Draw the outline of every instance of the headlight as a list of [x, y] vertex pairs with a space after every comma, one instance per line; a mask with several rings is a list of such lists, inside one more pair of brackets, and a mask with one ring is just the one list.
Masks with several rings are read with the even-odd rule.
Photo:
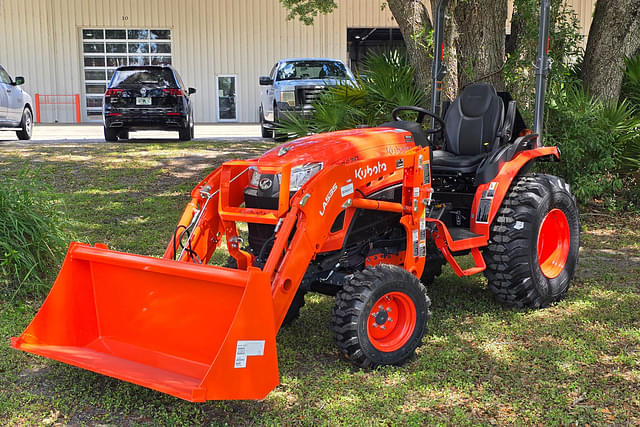
[[258, 171], [256, 167], [253, 166], [249, 168], [249, 172], [251, 175], [249, 186], [253, 187], [258, 188], [259, 183], [261, 175]]
[[290, 188], [290, 192], [294, 192], [301, 188], [304, 184], [323, 168], [323, 162], [317, 162], [315, 163], [310, 163], [294, 167], [291, 170]]
[[[316, 163], [310, 163], [294, 167], [291, 169], [290, 182], [290, 193], [294, 193], [298, 190], [318, 172], [323, 168], [323, 162], [318, 162]], [[255, 167], [250, 167], [251, 176], [249, 186], [256, 188], [260, 188], [260, 182], [262, 175]], [[281, 183], [281, 174], [274, 175], [274, 180]]]
[[295, 91], [293, 90], [282, 90], [280, 93], [280, 101], [284, 103], [288, 103], [291, 107], [295, 106]]

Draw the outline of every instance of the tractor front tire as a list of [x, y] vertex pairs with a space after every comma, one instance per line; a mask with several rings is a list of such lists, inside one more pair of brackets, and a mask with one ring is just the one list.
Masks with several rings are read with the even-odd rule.
[[442, 268], [447, 262], [442, 254], [438, 251], [437, 253], [431, 253], [427, 252], [424, 269], [421, 278], [421, 282], [425, 285], [429, 285], [433, 283], [437, 277], [439, 277], [442, 273]]
[[519, 176], [514, 181], [491, 227], [489, 244], [484, 253], [487, 268], [485, 272], [489, 288], [499, 302], [508, 307], [527, 308], [542, 308], [560, 300], [566, 295], [577, 266], [580, 236], [579, 215], [575, 199], [571, 194], [567, 182], [555, 176], [538, 174]]
[[301, 289], [298, 289], [282, 323], [282, 327], [288, 326], [295, 320], [299, 317], [301, 308], [305, 305], [305, 296], [306, 292]]
[[336, 344], [345, 357], [358, 367], [365, 368], [373, 368], [380, 365], [391, 365], [400, 364], [410, 358], [421, 343], [426, 330], [426, 324], [430, 316], [430, 301], [425, 288], [416, 277], [398, 266], [382, 264], [373, 267], [369, 267], [350, 276], [336, 296], [336, 303], [332, 310], [331, 328]]
[[[305, 305], [305, 299], [306, 291], [299, 288], [296, 293], [282, 323], [281, 327], [286, 327], [299, 317], [301, 308]], [[225, 262], [224, 267], [233, 269], [237, 269], [237, 260], [230, 255]]]

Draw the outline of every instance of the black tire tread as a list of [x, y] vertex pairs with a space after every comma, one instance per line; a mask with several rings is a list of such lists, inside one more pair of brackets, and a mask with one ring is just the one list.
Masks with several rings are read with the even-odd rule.
[[[289, 325], [299, 317], [301, 308], [305, 305], [305, 300], [306, 290], [298, 289], [286, 314], [284, 319], [282, 323], [282, 327], [285, 327]], [[236, 259], [231, 256], [229, 256], [225, 262], [224, 267], [235, 269], [237, 268], [237, 264]]]
[[27, 130], [24, 122], [25, 120], [25, 114], [30, 114], [31, 116], [32, 130], [33, 128], [33, 115], [29, 108], [25, 108], [23, 111], [22, 119], [20, 125], [20, 129], [16, 131], [16, 136], [17, 136], [19, 140], [30, 140], [32, 136]]
[[[521, 232], [530, 230], [534, 225], [537, 209], [543, 198], [551, 192], [559, 191], [568, 193], [575, 204], [575, 198], [570, 193], [568, 184], [562, 179], [556, 176], [541, 174], [530, 174], [516, 177], [513, 182], [494, 221], [490, 228], [490, 241], [484, 252], [486, 265], [485, 276], [488, 281], [488, 287], [498, 301], [507, 307], [528, 308], [543, 308], [561, 299], [567, 294], [568, 286], [559, 295], [547, 296], [540, 294], [531, 276], [531, 266], [529, 260], [531, 241], [525, 236], [529, 233]], [[517, 230], [513, 226], [516, 221], [523, 222], [524, 229]]]
[[119, 129], [113, 129], [105, 127], [104, 128], [104, 135], [105, 141], [110, 142], [117, 142], [118, 140], [118, 135], [120, 131]]
[[421, 278], [421, 282], [425, 285], [429, 285], [433, 283], [437, 277], [439, 277], [442, 273], [442, 267], [447, 263], [442, 254], [440, 253], [432, 254], [428, 253], [425, 262], [425, 266]]
[[[426, 316], [428, 321], [430, 314], [429, 309], [431, 302], [427, 295], [424, 285], [414, 276], [402, 268], [385, 264], [381, 264], [375, 267], [369, 267], [350, 276], [336, 296], [336, 303], [332, 309], [331, 316], [331, 330], [334, 336], [334, 340], [341, 353], [355, 365], [361, 368], [373, 368], [379, 365], [362, 351], [360, 340], [358, 336], [358, 318], [371, 294], [384, 283], [394, 280], [410, 280], [419, 288], [426, 301], [427, 312]], [[414, 348], [409, 355], [393, 363], [400, 364], [413, 355]], [[417, 326], [424, 328], [420, 336], [420, 340], [416, 348], [421, 344], [421, 339], [426, 329], [426, 324]]]

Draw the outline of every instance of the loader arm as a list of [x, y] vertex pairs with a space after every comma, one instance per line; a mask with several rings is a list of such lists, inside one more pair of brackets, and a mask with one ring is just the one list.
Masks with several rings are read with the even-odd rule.
[[[12, 347], [163, 392], [190, 401], [264, 398], [279, 382], [276, 335], [309, 263], [326, 240], [335, 218], [344, 209], [374, 209], [402, 213], [401, 221], [407, 233], [407, 246], [413, 245], [415, 251], [406, 251], [404, 263], [408, 270], [419, 276], [424, 265], [424, 240], [420, 239], [425, 202], [430, 194], [429, 151], [418, 147], [401, 154], [329, 166], [312, 178], [290, 199], [289, 191], [281, 191], [277, 209], [254, 209], [244, 206], [243, 189], [249, 184], [252, 167], [280, 174], [285, 188], [289, 189], [291, 163], [268, 164], [252, 160], [227, 162], [196, 186], [162, 259], [113, 251], [100, 244], [93, 247], [75, 242], [71, 244], [58, 277], [40, 310], [20, 337], [11, 339]], [[256, 222], [276, 225], [273, 247], [263, 268], [256, 268], [254, 255], [243, 250], [237, 231], [236, 222]], [[393, 175], [404, 184], [402, 203], [379, 202], [363, 198], [365, 188]], [[235, 269], [206, 265], [224, 239], [229, 252], [238, 262]]]
[[[389, 211], [403, 214], [401, 221], [408, 237], [407, 247], [416, 246], [417, 252], [407, 251], [404, 262], [405, 268], [419, 277], [424, 267], [424, 256], [419, 256], [419, 238], [414, 240], [414, 231], [420, 235], [420, 219], [424, 211], [424, 202], [430, 196], [430, 181], [425, 182], [430, 165], [428, 149], [418, 147], [401, 154], [337, 165], [331, 165], [319, 172], [290, 199], [288, 190], [291, 164], [258, 163], [254, 160], [227, 162], [196, 187], [192, 193], [193, 199], [186, 207], [177, 230], [167, 248], [164, 256], [172, 259], [174, 251], [174, 239], [180, 239], [182, 229], [194, 230], [190, 240], [182, 246], [192, 248], [194, 254], [176, 258], [185, 262], [208, 262], [214, 250], [221, 242], [222, 235], [226, 237], [228, 251], [237, 261], [238, 269], [245, 270], [254, 263], [255, 257], [240, 248], [235, 222], [253, 222], [277, 225], [273, 246], [262, 271], [271, 277], [271, 291], [273, 302], [275, 333], [279, 329], [307, 268], [327, 239], [333, 222], [343, 210], [364, 209]], [[250, 178], [249, 174], [252, 169], [282, 175], [282, 190], [279, 197], [277, 210], [247, 208], [243, 206], [242, 194]], [[367, 200], [363, 195], [369, 186], [392, 175], [403, 181], [404, 194], [400, 203]], [[210, 188], [219, 188], [213, 197]], [[195, 227], [193, 223], [199, 215], [201, 219]]]

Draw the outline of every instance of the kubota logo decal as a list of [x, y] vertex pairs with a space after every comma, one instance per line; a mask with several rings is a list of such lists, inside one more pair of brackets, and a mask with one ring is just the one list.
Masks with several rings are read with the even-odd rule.
[[335, 182], [325, 197], [321, 211], [319, 211], [320, 216], [323, 216], [326, 210], [326, 208], [331, 200], [338, 187], [336, 183]]
[[355, 178], [362, 180], [374, 175], [387, 171], [387, 167], [386, 163], [382, 162], [378, 162], [376, 166], [371, 166], [367, 165], [366, 168], [359, 168], [355, 170]]

